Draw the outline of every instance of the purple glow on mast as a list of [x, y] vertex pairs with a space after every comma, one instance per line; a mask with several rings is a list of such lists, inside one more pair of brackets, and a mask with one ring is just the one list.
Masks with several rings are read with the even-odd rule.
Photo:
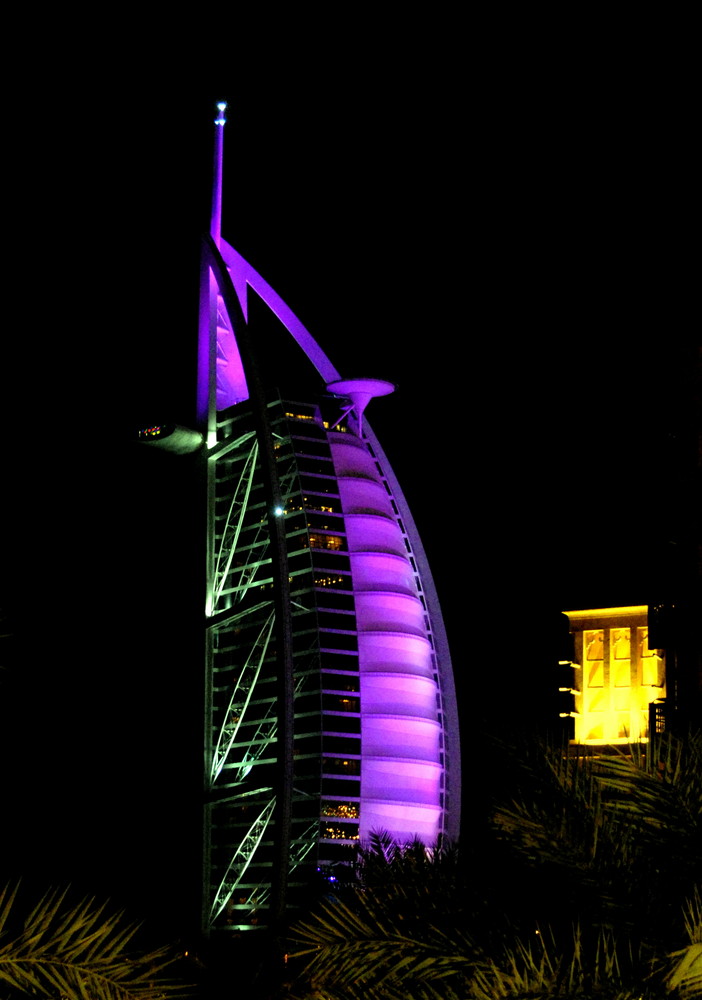
[[[214, 432], [214, 417], [210, 379], [215, 376], [215, 410], [219, 411], [248, 399], [249, 393], [231, 319], [227, 313], [211, 272], [209, 276], [209, 297], [201, 296], [198, 374], [198, 420], [201, 427], [209, 427], [210, 440]], [[248, 322], [248, 287], [252, 288], [279, 319], [305, 353], [326, 382], [338, 380], [339, 374], [326, 355], [298, 318], [276, 292], [238, 252], [221, 238], [222, 189], [224, 132], [226, 103], [222, 102], [218, 106], [219, 115], [215, 123], [214, 171], [210, 233], [226, 264], [246, 322]]]
[[[212, 271], [208, 269], [207, 275], [202, 275], [201, 282], [207, 282], [207, 290], [201, 289], [200, 304], [198, 358], [197, 417], [201, 429], [207, 429], [208, 439], [211, 445], [215, 434], [215, 412], [246, 400], [249, 395], [243, 368], [231, 320], [226, 311]], [[215, 122], [214, 161], [210, 229], [210, 234], [218, 250], [221, 245], [221, 230], [224, 134], [226, 102], [220, 102], [217, 106], [219, 114]]]
[[339, 379], [339, 374], [328, 357], [303, 324], [277, 293], [243, 257], [232, 247], [222, 239], [221, 248], [222, 256], [227, 266], [244, 314], [248, 321], [247, 287], [251, 287], [278, 318], [305, 353], [325, 381], [330, 382]]
[[[246, 260], [234, 248], [221, 238], [219, 248], [230, 275], [245, 318], [248, 323], [248, 287], [252, 289], [273, 312], [292, 336], [325, 381], [332, 382], [339, 378], [339, 374], [326, 354], [299, 319], [276, 292]], [[241, 361], [233, 329], [222, 302], [219, 298], [216, 325], [217, 371], [217, 411], [248, 399], [248, 391]]]
[[221, 238], [222, 194], [223, 160], [223, 149], [224, 127], [226, 120], [224, 116], [227, 106], [224, 101], [217, 104], [219, 115], [215, 122], [215, 145], [213, 179], [212, 203], [210, 232], [215, 244], [219, 249]]

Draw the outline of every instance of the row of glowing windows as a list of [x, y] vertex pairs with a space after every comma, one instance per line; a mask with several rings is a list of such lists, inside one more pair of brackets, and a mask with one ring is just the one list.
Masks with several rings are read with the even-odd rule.
[[[349, 576], [340, 575], [329, 575], [314, 578], [314, 586], [323, 588], [328, 587], [341, 587], [348, 588]], [[273, 584], [272, 579], [258, 585], [258, 590], [268, 590], [273, 588]], [[302, 576], [308, 571], [304, 569], [297, 573], [288, 577], [288, 581], [291, 585], [294, 580], [295, 576]]]
[[322, 828], [321, 834], [323, 838], [328, 840], [332, 839], [355, 840], [359, 840], [360, 835], [357, 828], [327, 826]]
[[161, 436], [164, 430], [163, 426], [159, 425], [154, 426], [150, 427], [140, 430], [138, 436], [143, 439], [144, 438], [153, 438]]
[[[321, 498], [312, 503], [307, 496], [302, 496], [302, 503], [293, 504], [291, 499], [287, 500], [284, 512], [286, 514], [297, 512], [312, 512], [316, 513], [321, 512], [335, 514], [341, 514], [340, 509], [335, 510], [331, 505], [322, 503]], [[262, 518], [259, 523], [263, 523], [266, 518]]]
[[339, 536], [316, 533], [309, 533], [309, 543], [310, 547], [331, 550], [341, 550], [343, 546], [344, 542], [343, 538]]
[[343, 774], [360, 775], [360, 759], [353, 759], [335, 758], [331, 758], [325, 758], [323, 764], [323, 773], [332, 774]]
[[307, 511], [331, 513], [335, 513], [331, 506], [322, 504], [312, 504], [307, 497], [303, 497], [303, 503], [296, 506], [290, 506], [286, 508], [286, 513], [294, 511]]
[[338, 707], [338, 711], [359, 712], [359, 698], [351, 698], [340, 696], [334, 696]]
[[[312, 422], [317, 422], [317, 416], [312, 414], [296, 413], [285, 411], [285, 417], [294, 420]], [[345, 426], [334, 425], [334, 430], [346, 433], [347, 429]], [[326, 420], [322, 420], [322, 426], [328, 431], [332, 425]]]
[[360, 812], [359, 804], [346, 802], [342, 803], [336, 803], [326, 802], [322, 807], [322, 816], [329, 817], [333, 817], [343, 819], [358, 819]]

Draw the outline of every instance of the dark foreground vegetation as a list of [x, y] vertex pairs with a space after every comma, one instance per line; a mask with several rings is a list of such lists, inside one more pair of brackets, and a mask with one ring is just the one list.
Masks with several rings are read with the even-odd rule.
[[91, 1000], [171, 1000], [187, 996], [221, 1000], [510, 1000], [691, 1000], [702, 993], [702, 736], [664, 736], [651, 745], [588, 753], [525, 741], [517, 748], [501, 744], [480, 748], [490, 759], [489, 781], [476, 778], [475, 811], [464, 818], [464, 842], [427, 851], [419, 842], [400, 848], [380, 832], [361, 853], [357, 868], [334, 882], [324, 882], [317, 903], [288, 930], [288, 961], [276, 965], [274, 953], [255, 970], [245, 957], [215, 984], [208, 969], [189, 964], [176, 950], [140, 948], [138, 932], [96, 905], [52, 894], [30, 907], [9, 888], [0, 897], [0, 998], [34, 997]]
[[418, 843], [400, 851], [381, 836], [361, 855], [358, 884], [322, 902], [315, 912], [296, 923], [291, 933], [298, 960], [308, 963], [289, 997], [322, 1000], [545, 1000], [549, 998], [600, 998], [608, 1000], [649, 1000], [702, 997], [702, 739], [659, 738], [655, 746], [637, 746], [603, 754], [567, 752], [538, 742], [492, 748], [494, 798], [487, 796], [485, 815], [464, 816], [465, 842], [427, 853]]

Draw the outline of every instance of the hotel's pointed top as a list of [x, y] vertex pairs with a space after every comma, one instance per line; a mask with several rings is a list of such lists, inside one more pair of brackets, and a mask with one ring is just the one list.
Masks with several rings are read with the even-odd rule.
[[223, 159], [223, 144], [224, 126], [226, 122], [225, 113], [227, 106], [226, 102], [217, 102], [218, 116], [215, 120], [215, 140], [211, 220], [210, 231], [213, 240], [218, 248], [220, 247], [221, 239], [222, 189]]

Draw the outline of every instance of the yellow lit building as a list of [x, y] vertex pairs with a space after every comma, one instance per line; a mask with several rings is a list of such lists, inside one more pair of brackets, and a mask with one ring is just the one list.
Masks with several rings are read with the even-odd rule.
[[648, 606], [642, 605], [621, 607], [566, 611], [574, 639], [574, 648], [572, 692], [574, 696], [574, 742], [588, 745], [617, 744], [648, 740], [650, 727], [655, 725], [666, 695], [665, 652], [649, 646]]

